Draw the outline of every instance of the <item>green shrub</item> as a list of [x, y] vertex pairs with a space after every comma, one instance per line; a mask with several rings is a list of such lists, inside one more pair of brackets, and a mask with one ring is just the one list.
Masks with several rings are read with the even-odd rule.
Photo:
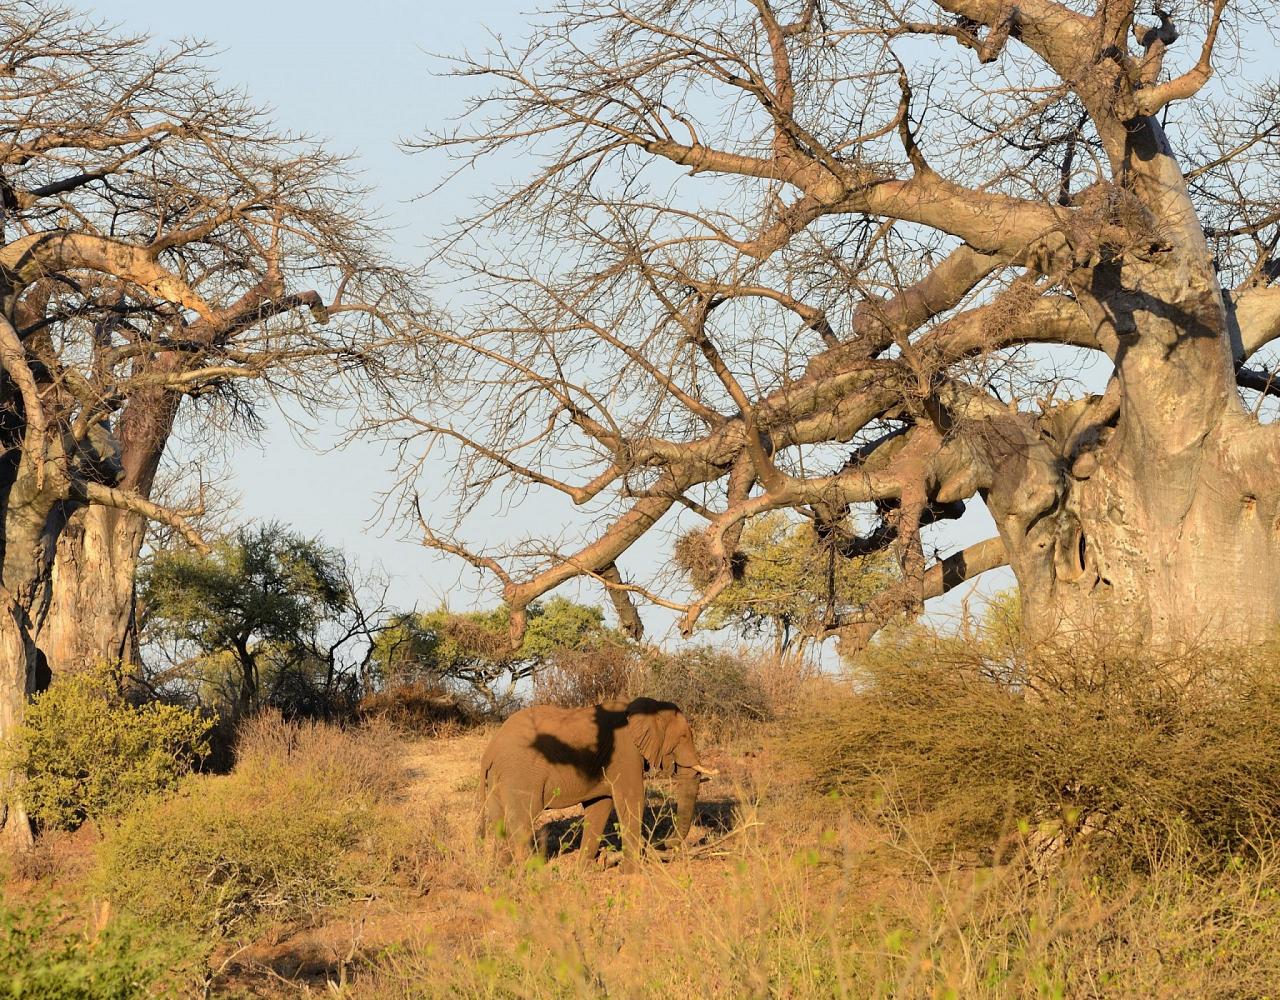
[[155, 995], [153, 989], [162, 983], [175, 986], [190, 958], [190, 941], [125, 919], [112, 920], [94, 935], [73, 930], [74, 917], [46, 903], [19, 909], [0, 903], [0, 1000], [124, 1000]]
[[354, 734], [321, 725], [286, 723], [268, 716], [247, 726], [241, 737], [236, 771], [227, 776], [197, 776], [187, 779], [177, 796], [149, 802], [107, 834], [100, 855], [97, 883], [102, 893], [141, 919], [188, 928], [210, 940], [245, 939], [272, 923], [311, 917], [330, 904], [351, 897], [369, 874], [369, 850], [386, 818], [381, 810], [403, 781], [386, 737], [377, 732]]
[[1166, 654], [1078, 640], [1072, 650], [1008, 650], [918, 634], [873, 648], [859, 663], [860, 674], [842, 697], [825, 699], [789, 728], [783, 753], [809, 764], [821, 786], [866, 800], [878, 817], [915, 826], [915, 837], [928, 830], [940, 849], [989, 853], [996, 844], [1014, 838], [1057, 851], [1075, 842], [1099, 861], [1145, 870], [1162, 851], [1187, 851], [1208, 868], [1226, 863], [1280, 817], [1280, 689], [1267, 652]]
[[116, 819], [128, 811], [141, 799], [153, 793], [172, 790], [207, 748], [208, 723], [196, 711], [155, 703], [134, 707], [123, 700], [108, 670], [102, 669], [61, 679], [29, 704], [23, 722], [4, 752], [5, 763], [26, 775], [19, 792], [29, 813], [45, 828], [73, 829], [87, 820]]
[[192, 779], [179, 796], [155, 803], [132, 814], [106, 840], [103, 855], [103, 890], [133, 913], [156, 921], [181, 925], [217, 938], [252, 932], [274, 919], [291, 919], [311, 913], [351, 893], [357, 876], [345, 862], [344, 853], [356, 845], [366, 828], [360, 803], [332, 801], [322, 784], [290, 776], [261, 791], [228, 777]]

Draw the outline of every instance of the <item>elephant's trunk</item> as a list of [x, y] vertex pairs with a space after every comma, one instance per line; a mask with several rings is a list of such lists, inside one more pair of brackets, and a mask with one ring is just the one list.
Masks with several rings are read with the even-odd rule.
[[680, 767], [677, 771], [675, 782], [676, 786], [677, 813], [675, 827], [675, 843], [679, 845], [684, 843], [692, 825], [701, 777], [698, 771], [692, 768]]

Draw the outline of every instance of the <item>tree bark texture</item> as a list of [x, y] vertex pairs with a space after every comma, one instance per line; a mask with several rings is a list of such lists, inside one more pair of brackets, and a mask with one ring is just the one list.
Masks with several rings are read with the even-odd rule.
[[54, 677], [78, 672], [103, 664], [117, 666], [133, 662], [134, 581], [146, 528], [144, 519], [131, 512], [96, 506], [78, 510], [59, 539], [52, 572], [50, 605], [37, 641]]
[[[0, 595], [0, 683], [0, 745], [9, 739], [21, 723], [27, 699], [33, 691], [35, 652], [25, 611], [8, 592]], [[29, 847], [33, 841], [31, 825], [18, 793], [22, 776], [7, 769], [0, 772], [0, 841], [6, 846], [20, 850]]]
[[[70, 507], [58, 485], [57, 463], [61, 450], [34, 439], [29, 426], [24, 430], [21, 456], [16, 456], [13, 440], [0, 479], [0, 496], [3, 500], [3, 554], [0, 569], [0, 745], [10, 739], [21, 724], [27, 699], [36, 689], [41, 660], [35, 640], [42, 611], [47, 608], [53, 556]], [[20, 801], [20, 775], [7, 770], [0, 773], [0, 794], [8, 805], [0, 814], [0, 836], [10, 844], [23, 848], [31, 843], [31, 827]], [[45, 467], [39, 470], [35, 455], [44, 455]], [[10, 412], [21, 408], [10, 394]]]
[[[54, 676], [81, 671], [102, 663], [114, 666], [131, 662], [135, 653], [135, 579], [146, 532], [146, 519], [132, 511], [94, 506], [76, 511], [59, 540], [53, 570], [50, 606], [43, 621], [38, 643]], [[151, 495], [159, 465], [172, 432], [181, 398], [177, 392], [153, 390], [136, 394], [126, 404], [116, 427], [121, 469], [119, 487], [147, 500]]]

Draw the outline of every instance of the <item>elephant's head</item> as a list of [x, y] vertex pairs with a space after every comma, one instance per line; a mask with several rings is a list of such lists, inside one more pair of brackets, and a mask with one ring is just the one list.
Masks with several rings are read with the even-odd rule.
[[694, 743], [690, 725], [683, 712], [673, 703], [640, 697], [626, 705], [629, 731], [649, 767], [674, 776], [677, 784], [677, 813], [675, 834], [682, 843], [691, 828], [699, 783], [719, 772], [701, 765]]

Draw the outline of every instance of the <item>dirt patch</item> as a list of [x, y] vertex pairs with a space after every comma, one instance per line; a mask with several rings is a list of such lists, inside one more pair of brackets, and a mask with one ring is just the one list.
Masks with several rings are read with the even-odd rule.
[[444, 807], [459, 818], [464, 814], [474, 819], [477, 806], [480, 758], [492, 734], [493, 729], [481, 729], [454, 736], [407, 743], [404, 762], [411, 782], [406, 792], [410, 801]]

